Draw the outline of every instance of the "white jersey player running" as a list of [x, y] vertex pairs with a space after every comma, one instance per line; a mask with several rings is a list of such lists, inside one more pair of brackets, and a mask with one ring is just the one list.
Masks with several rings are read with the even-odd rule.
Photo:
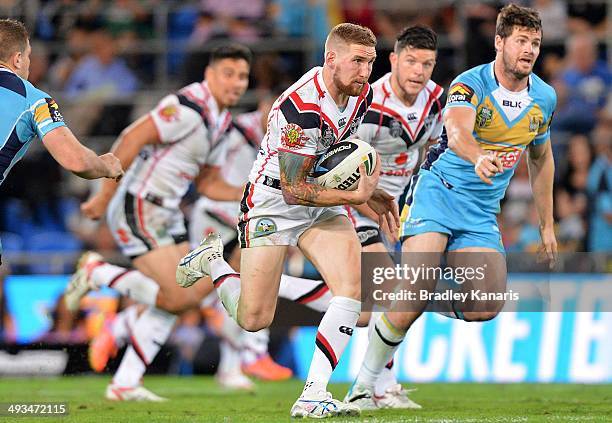
[[173, 314], [198, 306], [203, 298], [211, 292], [210, 284], [199, 284], [187, 292], [176, 287], [175, 270], [181, 256], [189, 250], [183, 216], [178, 206], [192, 181], [197, 178], [198, 189], [202, 194], [221, 200], [235, 200], [240, 198], [241, 188], [226, 183], [220, 174], [219, 165], [224, 157], [223, 139], [231, 127], [231, 116], [227, 108], [237, 103], [247, 87], [251, 57], [250, 50], [238, 44], [220, 47], [213, 52], [202, 83], [194, 83], [162, 99], [157, 107], [124, 130], [113, 149], [125, 168], [130, 167], [121, 184], [104, 183], [101, 191], [81, 206], [87, 217], [100, 218], [106, 211], [109, 226], [124, 255], [129, 256], [138, 272], [107, 264], [97, 254], [88, 254], [83, 257], [65, 295], [67, 308], [75, 310], [86, 291], [105, 285], [109, 286], [134, 299], [150, 306], [138, 319], [130, 334], [130, 345], [106, 394], [107, 398], [117, 400], [160, 400], [142, 387], [140, 379], [168, 337], [177, 317]]
[[359, 414], [359, 407], [335, 400], [327, 390], [327, 383], [352, 334], [360, 312], [360, 247], [358, 239], [342, 205], [368, 203], [379, 215], [392, 220], [391, 226], [397, 226], [399, 218], [394, 198], [376, 189], [380, 168], [378, 164], [372, 176], [367, 176], [363, 164], [358, 189], [349, 192], [321, 187], [308, 179], [318, 155], [332, 144], [348, 137], [355, 132], [371, 102], [371, 89], [367, 83], [375, 56], [376, 38], [368, 28], [346, 23], [335, 26], [328, 36], [325, 47], [325, 65], [308, 72], [278, 99], [269, 117], [268, 130], [257, 161], [254, 166], [241, 203], [240, 242], [242, 249], [240, 275], [223, 260], [221, 240], [211, 235], [198, 248], [184, 257], [177, 268], [177, 283], [188, 287], [204, 275], [210, 275], [225, 307], [244, 329], [254, 331], [269, 326], [274, 315], [283, 265], [289, 245], [297, 245], [319, 270], [334, 295], [318, 329], [316, 347], [304, 390], [291, 409], [292, 417], [321, 417]]

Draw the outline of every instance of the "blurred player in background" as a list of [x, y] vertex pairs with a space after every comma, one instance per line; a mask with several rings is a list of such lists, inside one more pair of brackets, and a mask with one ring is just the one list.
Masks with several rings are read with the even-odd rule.
[[[66, 125], [56, 102], [46, 93], [36, 88], [27, 81], [29, 74], [31, 49], [28, 32], [21, 22], [9, 19], [0, 19], [0, 111], [0, 136], [3, 141], [0, 147], [0, 184], [5, 180], [10, 170], [25, 154], [33, 139], [37, 136], [53, 157], [62, 167], [83, 178], [88, 179], [106, 178], [119, 179], [123, 173], [120, 161], [111, 153], [98, 156], [92, 151], [81, 144]], [[2, 248], [0, 243], [0, 265]]]
[[91, 289], [108, 286], [137, 301], [149, 306], [138, 318], [133, 326], [109, 336], [105, 348], [100, 348], [98, 359], [103, 362], [120, 345], [129, 339], [130, 343], [112, 383], [107, 387], [106, 398], [114, 400], [131, 400], [158, 401], [163, 399], [141, 386], [141, 379], [146, 369], [168, 338], [176, 320], [175, 314], [199, 306], [203, 298], [211, 292], [210, 284], [200, 284], [186, 291], [176, 285], [175, 277], [177, 262], [189, 249], [183, 215], [178, 205], [195, 178], [199, 192], [211, 198], [230, 201], [240, 199], [241, 188], [229, 184], [222, 178], [220, 168], [223, 164], [226, 152], [223, 141], [232, 127], [230, 114], [227, 108], [236, 104], [247, 89], [252, 52], [245, 47], [233, 44], [220, 47], [213, 51], [203, 82], [194, 83], [162, 99], [155, 109], [135, 122], [122, 132], [113, 149], [128, 171], [121, 184], [110, 182], [103, 184], [102, 189], [82, 206], [83, 213], [90, 218], [101, 218], [106, 211], [108, 224], [123, 254], [131, 259], [138, 272], [105, 263], [97, 253], [89, 253], [83, 256], [65, 294], [65, 300], [69, 309], [76, 310], [82, 297]]
[[292, 417], [324, 417], [336, 415], [358, 415], [359, 407], [335, 400], [327, 390], [328, 381], [352, 334], [360, 313], [360, 246], [359, 241], [342, 205], [368, 203], [378, 214], [393, 221], [390, 226], [398, 225], [397, 207], [392, 196], [376, 189], [380, 166], [379, 160], [372, 176], [367, 176], [364, 165], [360, 166], [361, 177], [356, 191], [345, 191], [323, 187], [306, 181], [319, 155], [337, 141], [348, 138], [355, 133], [372, 101], [372, 90], [367, 82], [376, 56], [374, 35], [368, 28], [346, 23], [333, 27], [326, 41], [324, 66], [313, 68], [285, 92], [274, 104], [260, 152], [251, 172], [242, 201], [239, 227], [242, 252], [240, 275], [223, 258], [223, 244], [216, 234], [203, 240], [200, 246], [182, 259], [177, 270], [177, 282], [183, 286], [190, 286], [203, 276], [210, 275], [225, 307], [233, 318], [246, 330], [257, 331], [270, 325], [274, 315], [283, 265], [289, 246], [298, 246], [321, 273], [334, 295], [318, 329], [315, 350], [304, 390], [291, 409]]
[[[216, 315], [212, 320], [214, 328], [221, 337], [220, 350], [220, 359], [216, 379], [223, 387], [249, 389], [253, 388], [252, 382], [242, 373], [264, 380], [284, 380], [292, 377], [292, 371], [274, 362], [268, 353], [269, 329], [263, 329], [257, 332], [248, 332], [239, 327], [227, 313], [218, 300], [218, 296], [214, 292], [210, 294]], [[226, 157], [222, 172], [224, 179], [234, 185], [242, 187], [248, 180], [249, 173], [255, 159], [266, 130], [268, 115], [276, 97], [267, 94], [259, 102], [257, 110], [234, 117], [233, 127], [226, 140]], [[239, 201], [218, 201], [202, 196], [194, 205], [190, 216], [189, 229], [190, 242], [196, 247], [202, 238], [214, 232], [220, 233], [224, 248], [224, 257], [233, 268], [240, 269], [240, 248], [238, 248], [238, 234], [237, 230], [239, 209]]]
[[[487, 292], [505, 292], [506, 276], [504, 250], [496, 219], [500, 203], [516, 166], [524, 150], [528, 150], [528, 164], [531, 185], [540, 220], [540, 233], [547, 258], [553, 263], [557, 250], [553, 226], [553, 188], [554, 165], [550, 139], [550, 124], [556, 104], [556, 96], [553, 89], [531, 72], [540, 51], [542, 34], [540, 17], [535, 10], [510, 4], [502, 9], [497, 18], [495, 42], [496, 57], [494, 62], [473, 68], [459, 75], [451, 84], [444, 113], [445, 132], [440, 143], [431, 148], [418, 174], [413, 177], [406, 203], [407, 216], [402, 228], [402, 251], [413, 254], [405, 255], [404, 260], [424, 256], [418, 253], [430, 252], [439, 258], [444, 251], [450, 252], [448, 259], [449, 265], [462, 266], [488, 265], [487, 278], [467, 282], [468, 286]], [[357, 379], [345, 400], [354, 402], [371, 395], [377, 378], [404, 338], [407, 331], [428, 304], [425, 300], [413, 306], [418, 310], [384, 313], [378, 320]], [[498, 301], [488, 305], [485, 310], [475, 309], [474, 304], [449, 304], [456, 317], [468, 321], [483, 321], [493, 319], [504, 304]], [[431, 291], [435, 286], [436, 280], [420, 280], [415, 283]], [[474, 257], [464, 253], [478, 253], [478, 263], [474, 263]], [[440, 264], [429, 257], [432, 267]]]

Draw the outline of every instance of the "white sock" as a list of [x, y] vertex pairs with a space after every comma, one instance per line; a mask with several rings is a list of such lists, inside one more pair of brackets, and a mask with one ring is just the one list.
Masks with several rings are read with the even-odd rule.
[[[396, 385], [397, 381], [393, 367], [393, 357], [385, 366], [381, 371], [379, 376], [376, 381], [374, 389], [374, 394], [378, 396], [384, 395], [386, 389]], [[368, 339], [371, 339], [375, 331], [374, 327], [375, 327], [377, 321], [379, 320], [383, 313], [374, 311], [372, 311], [368, 326]]]
[[138, 318], [138, 305], [131, 305], [117, 314], [111, 324], [110, 330], [115, 340], [115, 343], [119, 349], [128, 342], [130, 334]]
[[140, 316], [136, 322], [130, 335], [131, 345], [127, 350], [117, 371], [113, 379], [113, 384], [123, 387], [133, 387], [139, 385], [147, 367], [153, 360], [170, 335], [178, 316], [153, 307], [148, 307]]
[[370, 337], [364, 360], [356, 380], [356, 383], [365, 385], [373, 389], [382, 370], [391, 359], [405, 336], [406, 331], [395, 328], [389, 321], [384, 312], [381, 317], [375, 322], [374, 331]]
[[241, 360], [245, 365], [252, 364], [260, 358], [268, 354], [269, 334], [269, 329], [262, 329], [262, 330], [255, 332], [244, 331], [242, 338]]
[[321, 320], [316, 337], [316, 346], [303, 393], [310, 392], [327, 391], [327, 385], [332, 373], [349, 341], [358, 320], [361, 309], [361, 302], [347, 297], [334, 296], [331, 300], [327, 311]]
[[222, 339], [220, 343], [220, 359], [218, 369], [218, 373], [236, 373], [241, 372], [241, 363], [240, 350], [236, 349], [227, 341]]
[[225, 308], [231, 317], [235, 320], [237, 319], [237, 309], [240, 296], [240, 275], [233, 270], [226, 261], [220, 258], [210, 262], [211, 276], [215, 289]]
[[126, 296], [133, 299], [138, 302], [146, 305], [155, 306], [157, 295], [159, 290], [159, 286], [155, 281], [136, 270], [132, 270], [117, 266], [105, 262], [101, 262], [92, 269], [90, 276], [93, 282], [99, 287], [106, 286], [114, 289]]
[[279, 290], [279, 297], [287, 299], [304, 305], [319, 312], [324, 312], [329, 308], [329, 303], [333, 296], [331, 292], [324, 281], [294, 277], [282, 273]]
[[243, 336], [246, 331], [240, 327], [232, 317], [228, 313], [225, 309], [222, 304], [218, 303], [217, 307], [216, 307], [222, 318], [221, 325], [217, 329], [218, 331], [217, 335], [232, 346], [235, 350], [240, 351], [243, 346]]

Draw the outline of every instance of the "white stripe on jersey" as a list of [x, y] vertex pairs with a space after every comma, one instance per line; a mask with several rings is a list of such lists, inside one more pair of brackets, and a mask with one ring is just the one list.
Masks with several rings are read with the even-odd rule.
[[441, 104], [439, 99], [444, 90], [434, 82], [430, 80], [417, 96], [413, 105], [408, 107], [394, 94], [390, 82], [390, 72], [372, 84], [374, 98], [371, 106], [355, 137], [370, 143], [379, 154], [381, 161], [381, 176], [379, 182], [379, 187], [392, 195], [397, 196], [401, 195], [409, 181], [413, 171], [418, 163], [420, 149], [431, 139], [438, 139], [442, 132]]
[[203, 164], [220, 165], [225, 157], [223, 140], [231, 126], [231, 116], [228, 111], [219, 109], [205, 82], [190, 84], [174, 94], [166, 96], [149, 114], [156, 126], [160, 143], [145, 146], [128, 170], [126, 176], [121, 183], [133, 195], [143, 198], [149, 193], [163, 198], [165, 207], [176, 208], [193, 180], [198, 174]]

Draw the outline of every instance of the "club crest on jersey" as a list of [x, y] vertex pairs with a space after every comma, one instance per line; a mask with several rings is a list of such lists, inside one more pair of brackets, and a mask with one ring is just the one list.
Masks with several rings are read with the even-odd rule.
[[288, 149], [298, 149], [304, 146], [306, 142], [307, 138], [304, 133], [304, 131], [298, 124], [289, 123], [282, 129], [281, 134], [281, 142], [282, 146]]
[[334, 140], [334, 134], [332, 129], [328, 127], [326, 127], [326, 128], [323, 132], [321, 139], [321, 144], [323, 148], [327, 148], [331, 146], [333, 144]]
[[277, 231], [277, 226], [275, 222], [271, 219], [267, 218], [261, 218], [256, 223], [254, 236], [257, 237], [269, 235]]
[[158, 113], [160, 118], [164, 121], [166, 122], [170, 122], [177, 121], [179, 112], [178, 108], [174, 105], [169, 105], [160, 109]]
[[402, 132], [402, 127], [401, 123], [397, 120], [395, 119], [391, 119], [389, 123], [389, 132], [390, 136], [396, 138], [401, 136]]
[[351, 135], [355, 133], [356, 132], [361, 121], [361, 119], [357, 119], [356, 117], [351, 123], [349, 128], [349, 132]]
[[540, 123], [539, 119], [536, 117], [530, 117], [529, 122], [529, 132], [535, 132], [539, 129]]
[[492, 120], [493, 115], [493, 111], [490, 109], [486, 107], [482, 107], [478, 113], [476, 120], [476, 122], [479, 128], [483, 128], [490, 125]]

